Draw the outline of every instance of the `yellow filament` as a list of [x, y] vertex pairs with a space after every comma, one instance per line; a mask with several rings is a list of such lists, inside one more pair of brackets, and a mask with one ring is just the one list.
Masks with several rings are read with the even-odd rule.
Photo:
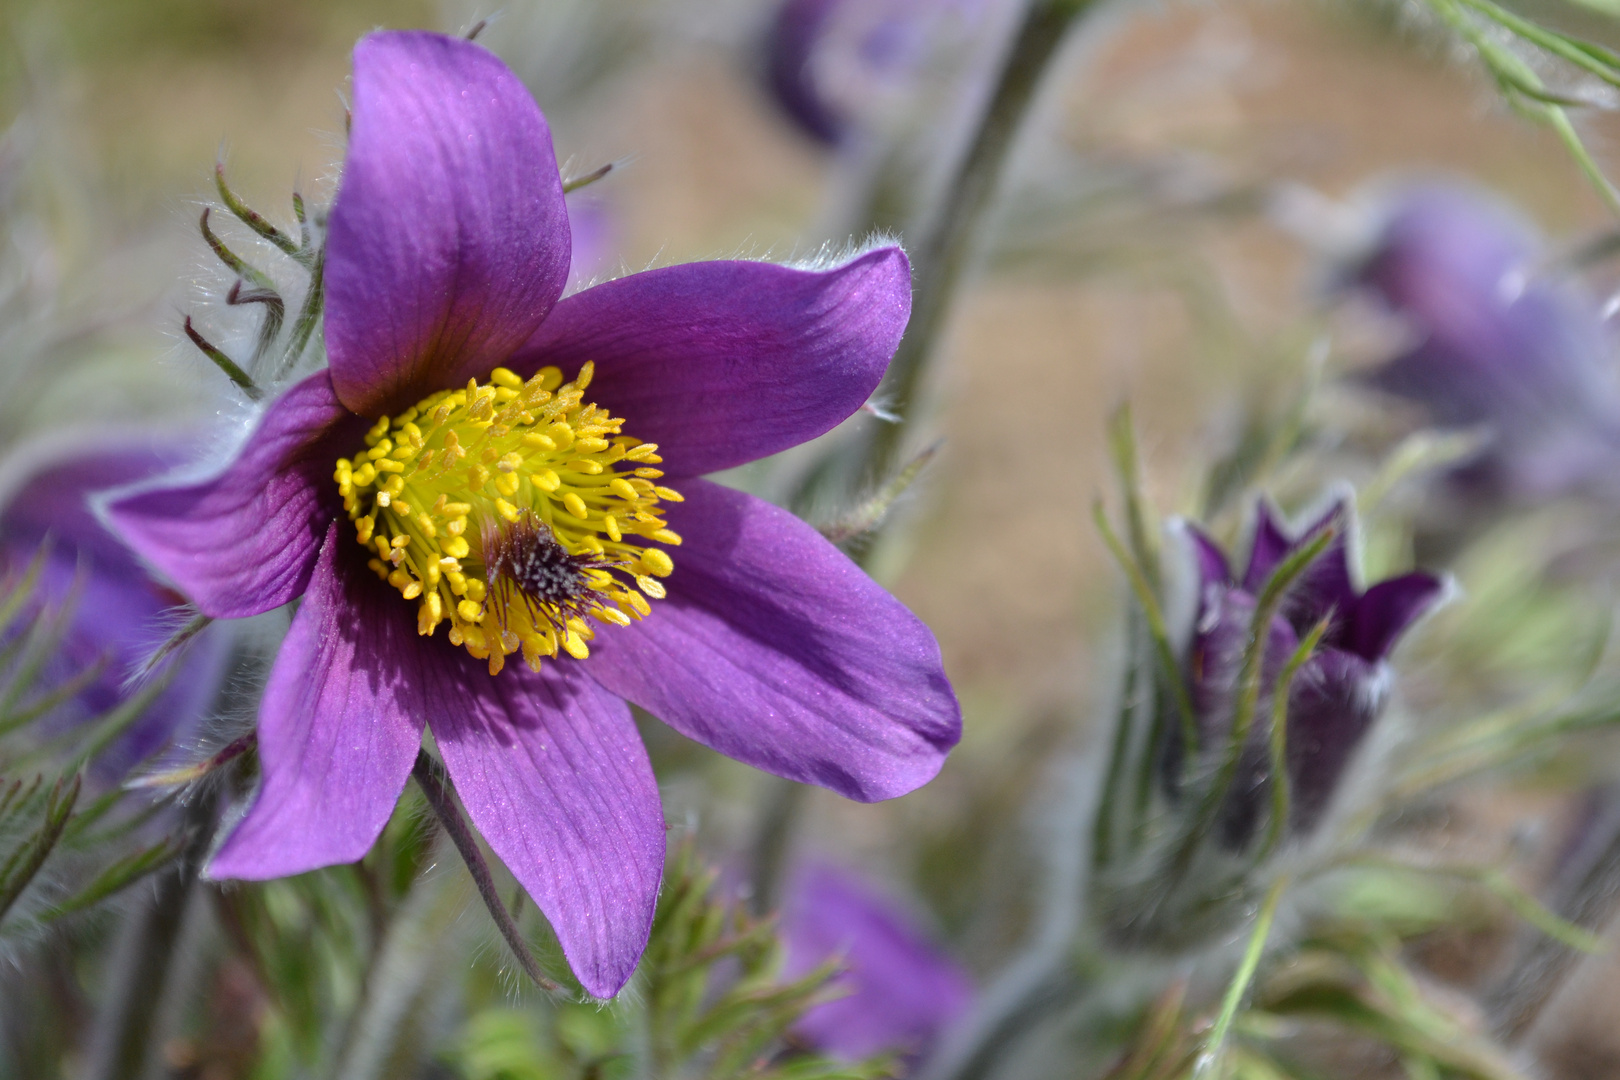
[[[429, 635], [448, 620], [448, 637], [499, 672], [506, 656], [519, 652], [535, 671], [546, 657], [586, 658], [595, 630], [579, 611], [600, 623], [624, 626], [651, 613], [647, 598], [661, 599], [674, 561], [658, 544], [677, 546], [681, 538], [666, 527], [660, 501], [680, 502], [679, 493], [651, 482], [661, 477], [657, 447], [622, 434], [623, 421], [583, 399], [594, 370], [589, 362], [566, 384], [559, 369], [546, 367], [527, 380], [502, 367], [487, 382], [432, 394], [397, 417], [381, 417], [367, 434], [363, 452], [337, 462], [334, 476], [359, 542], [373, 552], [370, 567], [407, 599], [417, 601], [419, 633]], [[512, 526], [530, 512], [549, 529], [551, 537], [569, 554], [609, 564], [582, 572], [589, 591], [578, 612], [542, 602], [487, 580], [484, 534]]]

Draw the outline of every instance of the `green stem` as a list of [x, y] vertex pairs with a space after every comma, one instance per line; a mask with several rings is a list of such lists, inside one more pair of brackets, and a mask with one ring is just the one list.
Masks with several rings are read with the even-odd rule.
[[1274, 881], [1263, 904], [1244, 955], [1223, 1000], [1220, 1012], [1195, 1066], [1192, 1080], [1209, 1080], [1219, 1074], [1228, 1033], [1259, 964], [1282, 896], [1289, 880], [1284, 876]]
[[1300, 643], [1279, 674], [1273, 693], [1270, 739], [1272, 813], [1266, 837], [1255, 857], [1256, 866], [1263, 861], [1279, 844], [1290, 815], [1291, 789], [1287, 771], [1286, 744], [1289, 698], [1292, 682], [1297, 673], [1314, 653], [1331, 622], [1331, 615], [1320, 620]]
[[993, 199], [1009, 153], [1047, 69], [1075, 19], [1090, 8], [1092, 0], [1036, 0], [1027, 11], [1002, 64], [996, 85], [964, 156], [951, 179], [926, 231], [912, 248], [915, 279], [910, 322], [880, 391], [903, 421], [871, 426], [864, 463], [870, 476], [884, 477], [897, 467], [923, 374], [943, 328], [958, 286], [970, 262], [982, 220]]

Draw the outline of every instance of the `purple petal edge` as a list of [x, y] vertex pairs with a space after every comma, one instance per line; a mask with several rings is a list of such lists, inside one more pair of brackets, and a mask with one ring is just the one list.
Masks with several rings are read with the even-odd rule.
[[665, 471], [672, 477], [703, 475], [770, 455], [825, 433], [859, 409], [880, 383], [910, 317], [910, 268], [900, 248], [874, 249], [833, 269], [812, 271], [759, 262], [731, 261], [689, 263], [635, 274], [587, 289], [558, 303], [537, 334], [508, 365], [525, 378], [543, 365], [556, 365], [571, 377], [587, 360], [596, 363], [588, 398], [625, 420], [625, 433], [659, 445]]
[[245, 618], [280, 606], [304, 593], [329, 522], [341, 511], [332, 472], [336, 459], [360, 445], [366, 425], [352, 416], [336, 398], [327, 372], [319, 372], [295, 385], [271, 405], [235, 459], [214, 479], [180, 487], [151, 489], [118, 499], [107, 507], [107, 518], [116, 533], [204, 613], [217, 618]]

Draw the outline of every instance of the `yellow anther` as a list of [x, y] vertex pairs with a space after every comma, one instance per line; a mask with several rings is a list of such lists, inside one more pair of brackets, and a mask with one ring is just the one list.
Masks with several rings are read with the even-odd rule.
[[660, 542], [674, 546], [678, 546], [682, 543], [682, 539], [680, 535], [666, 528], [662, 528], [654, 531], [650, 534], [651, 538]]
[[[655, 613], [648, 599], [665, 595], [659, 579], [674, 570], [670, 557], [648, 542], [679, 543], [662, 516], [661, 501], [678, 501], [678, 493], [657, 486], [656, 447], [622, 433], [623, 421], [584, 397], [594, 369], [587, 363], [571, 383], [555, 368], [542, 369], [527, 381], [503, 368], [486, 382], [432, 394], [394, 419], [380, 418], [357, 453], [337, 460], [331, 475], [373, 571], [416, 605], [419, 633], [430, 634], [448, 618], [448, 638], [499, 673], [508, 657], [521, 652], [525, 663], [537, 670], [548, 657], [588, 658], [590, 641], [605, 626], [618, 628]], [[637, 463], [633, 472], [615, 473], [614, 464], [627, 459]]]
[[670, 488], [662, 486], [655, 486], [653, 489], [654, 494], [660, 499], [671, 502], [684, 502], [684, 497], [674, 490]]

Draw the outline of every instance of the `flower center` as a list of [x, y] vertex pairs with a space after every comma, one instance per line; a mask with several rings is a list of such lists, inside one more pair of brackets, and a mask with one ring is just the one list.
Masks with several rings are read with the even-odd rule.
[[644, 541], [677, 546], [682, 541], [663, 521], [660, 500], [683, 501], [678, 492], [659, 485], [657, 446], [620, 434], [623, 420], [582, 399], [595, 368], [589, 363], [566, 385], [557, 367], [544, 368], [527, 381], [499, 367], [486, 383], [435, 393], [395, 418], [382, 417], [366, 436], [366, 451], [338, 461], [334, 476], [360, 543], [376, 553], [368, 565], [408, 600], [418, 600], [418, 633], [429, 635], [448, 618], [450, 642], [487, 661], [494, 675], [519, 648], [532, 670], [561, 651], [582, 660], [595, 633], [590, 619], [621, 626], [651, 613], [647, 598], [661, 599], [674, 564], [667, 552]]

